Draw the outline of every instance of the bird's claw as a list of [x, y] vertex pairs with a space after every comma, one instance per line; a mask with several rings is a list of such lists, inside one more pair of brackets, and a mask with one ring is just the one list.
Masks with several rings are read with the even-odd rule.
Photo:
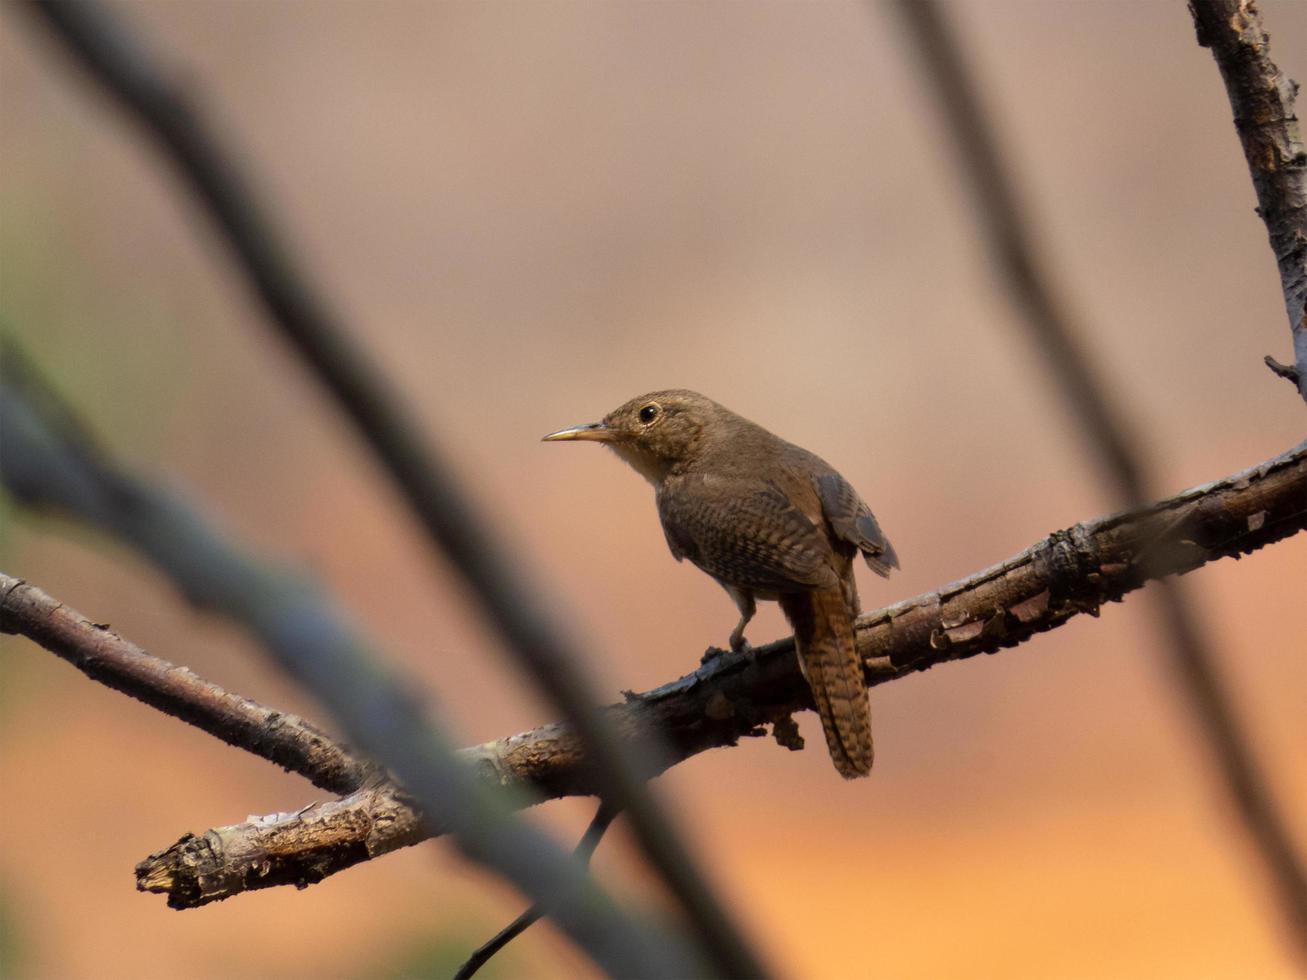
[[729, 652], [747, 657], [753, 657], [754, 649], [748, 641], [742, 638], [738, 639], [732, 637], [729, 644], [729, 650], [713, 646], [708, 647], [701, 658], [701, 665], [706, 664], [723, 656]]
[[732, 637], [730, 641], [730, 647], [733, 652], [747, 656], [752, 656], [754, 649], [750, 643], [742, 636], [740, 637]]
[[705, 651], [701, 658], [701, 665], [705, 665], [725, 655], [728, 651], [724, 649], [713, 646], [709, 646]]

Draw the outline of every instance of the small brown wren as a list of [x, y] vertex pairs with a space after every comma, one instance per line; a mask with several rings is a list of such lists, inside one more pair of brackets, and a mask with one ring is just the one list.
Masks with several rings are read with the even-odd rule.
[[865, 502], [839, 473], [817, 456], [778, 437], [702, 395], [686, 390], [665, 390], [641, 396], [612, 411], [599, 422], [571, 427], [543, 437], [545, 441], [584, 440], [603, 442], [654, 485], [659, 515], [669, 548], [677, 561], [687, 558], [723, 586], [739, 609], [740, 619], [729, 639], [733, 650], [747, 649], [744, 630], [756, 611], [756, 600], [777, 600], [794, 631], [800, 666], [812, 692], [835, 768], [847, 779], [868, 775], [873, 762], [870, 708], [852, 623], [860, 610], [852, 560], [860, 553], [874, 572], [886, 577], [899, 566], [896, 554]]

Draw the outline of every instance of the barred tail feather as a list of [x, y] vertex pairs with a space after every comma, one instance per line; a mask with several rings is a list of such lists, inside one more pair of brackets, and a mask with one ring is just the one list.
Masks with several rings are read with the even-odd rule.
[[853, 630], [853, 615], [840, 588], [781, 596], [780, 603], [794, 630], [800, 665], [812, 691], [831, 757], [837, 771], [847, 779], [865, 776], [871, 771], [874, 756], [869, 702]]

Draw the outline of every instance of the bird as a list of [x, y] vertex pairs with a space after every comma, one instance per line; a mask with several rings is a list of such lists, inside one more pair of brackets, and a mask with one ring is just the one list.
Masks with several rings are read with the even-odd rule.
[[687, 559], [717, 581], [732, 598], [741, 616], [728, 641], [733, 651], [749, 653], [745, 632], [759, 601], [777, 601], [794, 632], [799, 666], [811, 690], [834, 767], [846, 780], [869, 775], [874, 760], [870, 706], [853, 630], [860, 608], [853, 560], [860, 554], [875, 573], [885, 578], [899, 566], [898, 556], [866, 503], [835, 469], [814, 453], [790, 443], [696, 391], [675, 389], [652, 392], [630, 400], [596, 422], [570, 426], [542, 437], [545, 442], [592, 441], [606, 445], [654, 486], [659, 518], [671, 553], [677, 561]]

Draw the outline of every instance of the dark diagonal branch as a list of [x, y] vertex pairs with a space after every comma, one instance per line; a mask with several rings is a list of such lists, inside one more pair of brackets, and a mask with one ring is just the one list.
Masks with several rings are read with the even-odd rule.
[[[1021, 203], [980, 98], [980, 85], [967, 69], [962, 53], [934, 0], [899, 0], [896, 6], [915, 41], [928, 79], [958, 150], [959, 176], [968, 186], [990, 250], [1034, 346], [1041, 351], [1086, 438], [1103, 462], [1102, 476], [1125, 506], [1136, 506], [1151, 498], [1154, 481], [1125, 421], [1088, 362], [1078, 339], [1080, 334], [1037, 258]], [[1300, 954], [1307, 956], [1307, 873], [1234, 710], [1205, 629], [1199, 627], [1197, 612], [1179, 586], [1165, 581], [1157, 591], [1159, 619], [1166, 634], [1177, 687], [1195, 722], [1194, 733], [1205, 744], [1251, 843], [1272, 879], [1283, 915]], [[1293, 303], [1302, 314], [1302, 293]]]
[[279, 333], [303, 358], [389, 474], [420, 523], [466, 579], [485, 616], [519, 664], [577, 728], [604, 783], [604, 796], [627, 815], [635, 840], [684, 910], [699, 942], [720, 974], [761, 977], [765, 971], [696, 867], [678, 832], [646, 787], [643, 760], [658, 753], [656, 747], [643, 747], [639, 754], [611, 735], [597, 706], [600, 696], [574, 654], [575, 645], [537, 589], [531, 586], [459, 484], [451, 468], [423, 441], [412, 415], [300, 265], [257, 196], [237, 156], [200, 114], [198, 101], [188, 97], [151, 52], [94, 0], [73, 3], [45, 2], [30, 5], [84, 70], [152, 136], [228, 245]]
[[[492, 958], [542, 917], [542, 910], [534, 906], [522, 913], [510, 924], [473, 952], [454, 975], [453, 980], [469, 980]], [[589, 862], [607, 830], [619, 814], [602, 802], [574, 851], [578, 859]]]
[[64, 659], [95, 681], [126, 694], [198, 728], [235, 747], [240, 748], [303, 776], [320, 788], [338, 794], [350, 794], [382, 774], [379, 769], [298, 716], [265, 707], [204, 680], [186, 668], [155, 657], [113, 632], [106, 624], [93, 623], [35, 587], [0, 573], [0, 632], [21, 633]]
[[[1259, 466], [1185, 492], [1141, 510], [1088, 521], [1053, 534], [1006, 561], [950, 585], [861, 617], [856, 631], [869, 685], [877, 685], [944, 663], [1015, 646], [1083, 614], [1097, 615], [1103, 604], [1121, 599], [1157, 575], [1184, 574], [1220, 557], [1238, 557], [1307, 529], [1307, 444]], [[189, 835], [137, 866], [139, 888], [166, 893], [175, 907], [194, 907], [257, 888], [313, 882], [365, 860], [421, 840], [428, 835], [395, 787], [382, 783], [333, 802]], [[794, 747], [792, 712], [811, 708], [810, 690], [799, 673], [791, 639], [758, 648], [751, 657], [724, 651], [688, 675], [606, 709], [613, 728], [631, 742], [654, 730], [673, 748], [667, 766], [771, 729], [786, 746]], [[463, 750], [460, 755], [486, 786], [531, 789], [536, 799], [595, 794], [597, 785], [580, 740], [567, 725], [553, 724]]]
[[1212, 51], [1225, 85], [1237, 129], [1279, 272], [1292, 336], [1295, 365], [1281, 365], [1268, 355], [1267, 364], [1277, 374], [1292, 381], [1307, 402], [1307, 155], [1294, 104], [1299, 86], [1282, 72], [1270, 58], [1270, 42], [1254, 0], [1190, 0], [1189, 9], [1198, 33], [1198, 43]]
[[347, 619], [307, 579], [267, 566], [235, 547], [180, 498], [119, 469], [92, 444], [85, 428], [28, 365], [15, 345], [4, 343], [0, 363], [0, 479], [19, 502], [75, 519], [117, 537], [161, 569], [194, 605], [230, 617], [254, 636], [282, 668], [330, 710], [354, 744], [388, 768], [421, 806], [423, 823], [432, 831], [448, 830], [468, 858], [506, 877], [536, 902], [607, 971], [621, 976], [646, 972], [676, 978], [695, 972], [694, 960], [676, 936], [627, 914], [547, 835], [511, 814], [502, 795], [454, 757], [450, 741], [438, 730], [433, 711], [386, 669]]
[[1031, 242], [1025, 212], [980, 98], [980, 84], [967, 67], [953, 34], [934, 0], [896, 0], [895, 5], [915, 44], [924, 69], [923, 74], [947, 123], [947, 138], [957, 145], [950, 158], [958, 163], [956, 175], [969, 191], [991, 255], [1028, 330], [1034, 346], [1044, 355], [1058, 385], [1058, 393], [1066, 399], [1122, 498], [1132, 504], [1148, 499], [1138, 457], [1119, 410], [1102, 395], [1102, 385], [1084, 356], [1079, 338], [1037, 257], [1040, 253]]

